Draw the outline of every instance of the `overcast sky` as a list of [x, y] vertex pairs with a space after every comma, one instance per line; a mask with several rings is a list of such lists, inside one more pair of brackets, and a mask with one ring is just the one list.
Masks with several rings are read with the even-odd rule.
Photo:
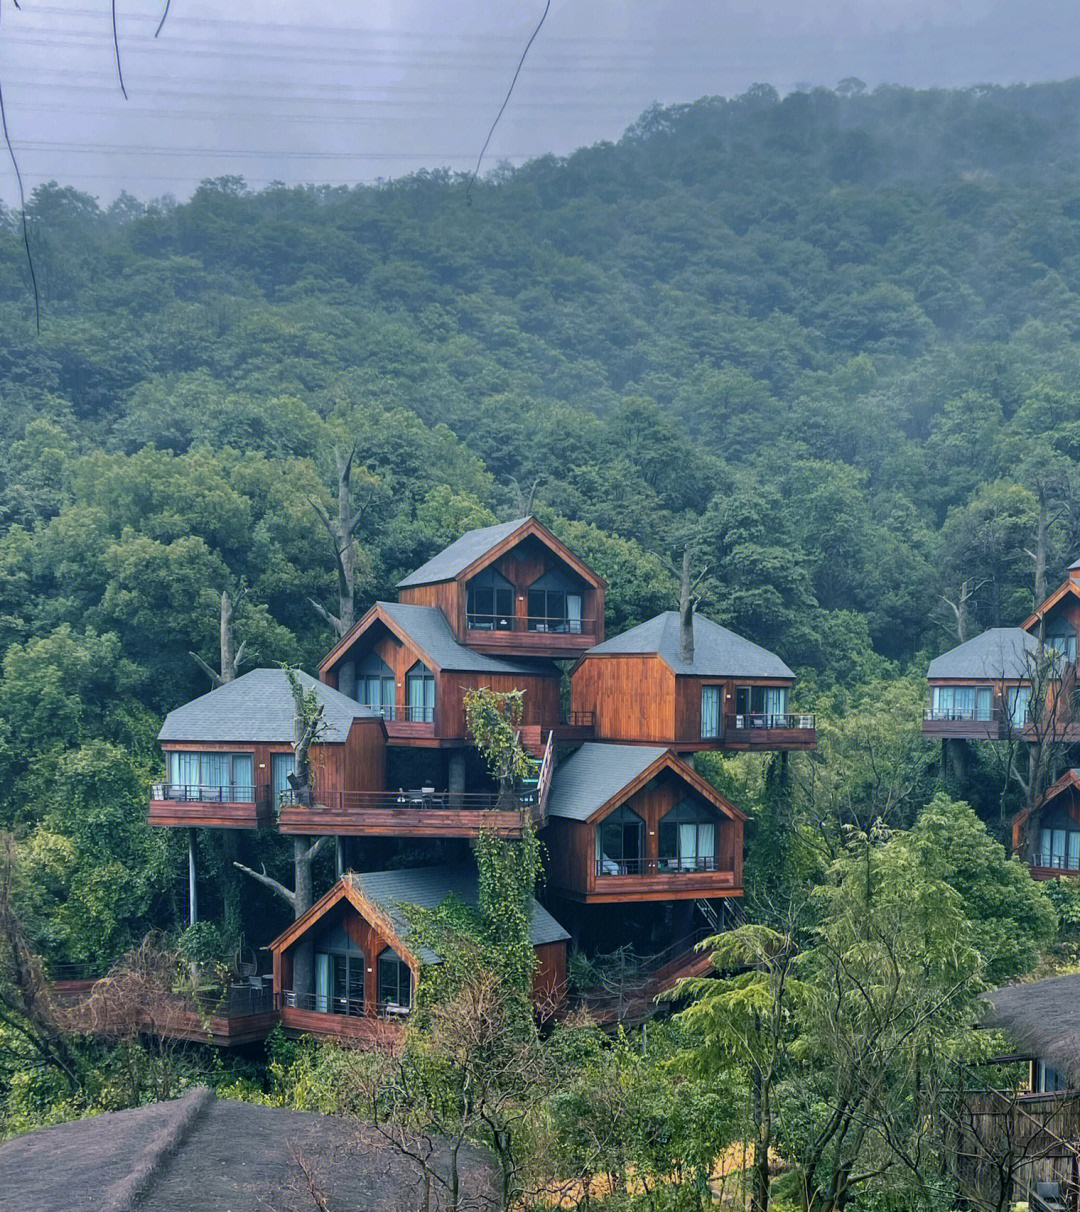
[[[129, 99], [125, 103], [117, 84], [108, 0], [24, 0], [21, 11], [0, 0], [0, 70], [9, 127], [28, 186], [54, 179], [111, 200], [122, 188], [141, 197], [186, 196], [201, 178], [238, 173], [254, 186], [272, 181], [352, 183], [442, 166], [471, 170], [544, 0], [173, 0], [160, 38], [153, 37], [165, 0], [117, 0], [122, 63]], [[1080, 4], [1074, 0], [554, 0], [484, 162], [486, 167], [617, 137], [651, 101], [684, 102], [706, 94], [735, 95], [756, 81], [770, 82], [783, 92], [803, 83], [832, 85], [845, 76], [919, 86], [1063, 79], [1080, 73]], [[10, 164], [0, 164], [0, 197], [15, 199]]]

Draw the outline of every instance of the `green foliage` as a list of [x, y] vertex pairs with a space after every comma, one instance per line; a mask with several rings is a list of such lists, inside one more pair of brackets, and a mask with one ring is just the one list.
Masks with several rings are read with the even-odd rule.
[[531, 768], [529, 756], [520, 743], [519, 734], [524, 705], [524, 691], [495, 692], [486, 686], [465, 691], [463, 702], [468, 733], [487, 762], [489, 769], [499, 788], [501, 798], [508, 798], [517, 782], [529, 775]]
[[201, 920], [189, 925], [181, 934], [177, 942], [177, 948], [182, 958], [193, 965], [222, 965], [225, 961], [226, 943], [217, 924], [208, 920]]

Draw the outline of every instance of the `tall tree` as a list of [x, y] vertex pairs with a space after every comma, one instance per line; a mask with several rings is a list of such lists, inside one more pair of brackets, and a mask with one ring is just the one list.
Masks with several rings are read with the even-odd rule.
[[220, 663], [219, 670], [215, 670], [195, 652], [189, 652], [193, 659], [208, 676], [215, 687], [220, 686], [236, 678], [246, 650], [246, 640], [236, 646], [233, 629], [233, 617], [234, 607], [227, 590], [222, 590], [220, 602]]
[[355, 443], [346, 455], [335, 445], [333, 451], [337, 476], [337, 515], [332, 517], [315, 497], [309, 497], [309, 502], [330, 538], [338, 583], [338, 611], [335, 616], [314, 599], [309, 599], [314, 609], [334, 630], [340, 638], [349, 631], [355, 621], [355, 599], [358, 549], [355, 534], [363, 519], [362, 511], [353, 508], [351, 497], [352, 474], [356, 448]]

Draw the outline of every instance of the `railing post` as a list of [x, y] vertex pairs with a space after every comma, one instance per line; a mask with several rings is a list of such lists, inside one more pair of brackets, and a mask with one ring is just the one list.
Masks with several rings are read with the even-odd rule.
[[188, 865], [189, 899], [189, 925], [194, 926], [198, 919], [198, 911], [196, 873], [196, 832], [193, 827], [189, 832]]

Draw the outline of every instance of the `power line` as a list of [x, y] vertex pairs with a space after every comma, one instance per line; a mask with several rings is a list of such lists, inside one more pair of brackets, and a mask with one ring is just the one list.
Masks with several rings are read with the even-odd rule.
[[[40, 298], [34, 265], [29, 241], [25, 201], [25, 192], [21, 172], [9, 133], [1, 83], [0, 84], [0, 126], [16, 177], [19, 197], [22, 234], [33, 290], [35, 321], [35, 330], [40, 334]], [[3, 0], [0, 0], [0, 18], [2, 18]], [[13, 0], [17, 7], [17, 0]]]

